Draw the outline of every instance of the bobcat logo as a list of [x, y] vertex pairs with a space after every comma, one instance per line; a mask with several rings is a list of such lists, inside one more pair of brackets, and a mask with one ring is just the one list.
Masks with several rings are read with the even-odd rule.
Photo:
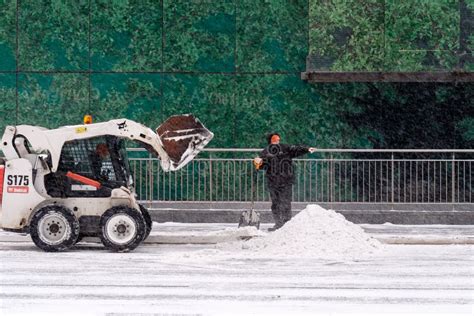
[[125, 120], [123, 123], [118, 123], [117, 126], [118, 124], [118, 129], [121, 130], [122, 130], [122, 129], [126, 131], [127, 125]]

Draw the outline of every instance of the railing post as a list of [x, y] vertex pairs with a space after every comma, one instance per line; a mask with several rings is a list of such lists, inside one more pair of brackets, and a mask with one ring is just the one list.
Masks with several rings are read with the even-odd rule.
[[453, 151], [452, 158], [452, 170], [451, 174], [452, 178], [451, 184], [452, 182], [452, 206], [454, 211], [455, 197], [455, 154]]
[[[255, 200], [256, 199], [255, 195], [256, 189], [256, 187], [254, 191], [254, 183], [257, 181], [254, 178], [254, 173], [256, 172], [253, 172], [252, 165], [250, 167], [250, 185], [251, 183], [250, 191], [251, 197], [250, 195], [251, 200]], [[248, 202], [247, 200], [246, 202]]]
[[145, 189], [145, 201], [147, 201], [149, 205], [151, 200], [150, 198], [150, 194], [149, 193], [151, 189], [150, 174], [150, 169], [151, 153], [148, 153], [148, 158], [145, 162], [145, 184], [146, 182]]
[[392, 151], [391, 156], [391, 195], [392, 211], [394, 207], [394, 154]]
[[333, 155], [331, 152], [330, 159], [330, 198], [329, 196], [330, 202], [334, 202], [335, 186], [334, 181], [335, 183], [335, 179], [333, 178], [335, 175], [334, 168]]
[[211, 203], [214, 189], [213, 191], [213, 177], [212, 160], [212, 152], [210, 152], [209, 155], [209, 173], [210, 177], [209, 182], [209, 187], [210, 197], [209, 199]]
[[148, 159], [149, 165], [149, 179], [150, 183], [149, 190], [149, 205], [147, 205], [151, 208], [152, 203], [153, 199], [154, 181], [153, 180], [153, 158], [151, 154], [149, 154], [149, 161]]

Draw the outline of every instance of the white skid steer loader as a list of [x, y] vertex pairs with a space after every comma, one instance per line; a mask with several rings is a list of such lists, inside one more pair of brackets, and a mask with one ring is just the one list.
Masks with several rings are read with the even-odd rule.
[[106, 248], [115, 251], [127, 251], [132, 250], [148, 237], [152, 227], [152, 221], [146, 208], [137, 202], [134, 186], [124, 145], [125, 140], [133, 140], [159, 158], [162, 169], [166, 171], [178, 170], [194, 158], [197, 154], [212, 138], [213, 134], [208, 130], [192, 115], [179, 115], [171, 117], [161, 125], [156, 132], [147, 127], [128, 119], [118, 119], [100, 123], [61, 127], [57, 129], [48, 129], [36, 126], [24, 125], [6, 127], [0, 146], [6, 160], [0, 164], [0, 227], [8, 231], [29, 233], [34, 243], [44, 251], [62, 251], [71, 247], [84, 236], [92, 236], [99, 237]]

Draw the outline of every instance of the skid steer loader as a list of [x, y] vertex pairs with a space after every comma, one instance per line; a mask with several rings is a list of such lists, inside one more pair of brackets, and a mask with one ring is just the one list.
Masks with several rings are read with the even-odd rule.
[[137, 247], [150, 233], [152, 226], [152, 221], [146, 208], [138, 203], [124, 145], [126, 140], [132, 140], [159, 158], [162, 169], [166, 171], [178, 170], [194, 158], [197, 154], [212, 138], [213, 134], [208, 130], [192, 115], [177, 115], [169, 118], [155, 131], [129, 119], [118, 119], [100, 123], [61, 127], [57, 129], [49, 129], [29, 125], [7, 126], [1, 141], [0, 148], [5, 157], [3, 164], [0, 160], [0, 227], [8, 231], [29, 233], [36, 246], [45, 251], [61, 251], [70, 248], [84, 236], [92, 236], [99, 237], [106, 248], [115, 251], [129, 251]]

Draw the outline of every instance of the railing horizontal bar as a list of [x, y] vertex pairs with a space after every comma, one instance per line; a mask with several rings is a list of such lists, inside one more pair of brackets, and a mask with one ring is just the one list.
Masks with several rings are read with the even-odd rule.
[[[390, 161], [399, 162], [409, 161], [416, 162], [421, 162], [419, 161], [428, 162], [449, 162], [453, 159], [392, 159], [394, 160], [388, 159], [339, 159], [317, 158], [312, 159], [294, 159], [293, 161], [297, 162], [314, 161], [323, 161], [321, 162], [332, 161], [347, 162], [356, 161], [361, 162], [365, 161], [376, 162], [392, 162]], [[254, 159], [246, 158], [248, 159], [240, 158], [197, 158], [193, 160], [196, 161], [251, 161]], [[129, 158], [129, 160], [140, 161], [158, 161], [161, 159], [155, 158]], [[474, 162], [474, 159], [455, 159], [455, 161], [460, 162]]]
[[[474, 149], [316, 149], [315, 152], [319, 152], [324, 153], [324, 152], [331, 153], [344, 152], [355, 153], [359, 152], [364, 153], [474, 153]], [[205, 148], [201, 151], [206, 152], [259, 152], [263, 150], [263, 148]], [[127, 151], [134, 152], [143, 152], [147, 150], [144, 148], [127, 148]]]
[[[336, 202], [322, 201], [317, 203], [325, 204], [338, 205], [342, 204], [355, 205], [368, 205], [366, 204], [374, 205], [393, 205], [391, 204], [400, 205], [404, 205], [408, 206], [417, 205], [447, 205], [466, 206], [471, 205], [474, 203], [464, 202], [457, 202], [453, 203], [449, 202], [397, 202], [393, 203], [387, 202]], [[218, 200], [214, 201], [200, 200], [193, 201], [192, 199], [188, 201], [179, 201], [179, 203], [207, 204], [217, 202], [223, 202], [231, 204], [238, 203], [240, 204], [251, 203], [251, 201], [222, 201]], [[164, 200], [153, 200], [152, 203], [154, 202], [162, 204], [168, 203], [172, 204], [176, 204], [176, 201]], [[389, 211], [397, 212], [410, 212], [413, 210], [391, 210], [388, 209], [383, 211], [391, 212]], [[292, 201], [292, 203], [309, 203], [306, 201]], [[261, 203], [272, 203], [269, 201], [255, 201]], [[137, 200], [140, 202], [151, 202], [148, 200]], [[375, 212], [379, 212], [381, 210], [371, 210]], [[450, 212], [458, 212], [457, 210], [449, 211]]]
[[[358, 158], [350, 159], [339, 159], [333, 158], [335, 159], [323, 158], [311, 158], [309, 159], [294, 159], [292, 160], [296, 162], [299, 161], [305, 162], [303, 161], [336, 161], [345, 162], [356, 161], [363, 162], [361, 161], [382, 162], [390, 162], [392, 161], [397, 162], [412, 161], [435, 162], [444, 162], [448, 161], [449, 162], [453, 160], [451, 159], [392, 159], [370, 159], [362, 158], [356, 159]], [[462, 162], [474, 162], [474, 159], [455, 159], [455, 161]], [[224, 159], [227, 160], [231, 160], [234, 158], [230, 158], [228, 159]], [[251, 159], [246, 159], [249, 160], [253, 160]], [[206, 158], [202, 158], [200, 159], [204, 159]]]
[[[197, 161], [245, 161], [249, 162], [253, 160], [254, 159], [248, 158], [217, 158], [211, 157], [213, 158], [196, 158], [192, 160]], [[133, 159], [132, 157], [131, 159]]]

